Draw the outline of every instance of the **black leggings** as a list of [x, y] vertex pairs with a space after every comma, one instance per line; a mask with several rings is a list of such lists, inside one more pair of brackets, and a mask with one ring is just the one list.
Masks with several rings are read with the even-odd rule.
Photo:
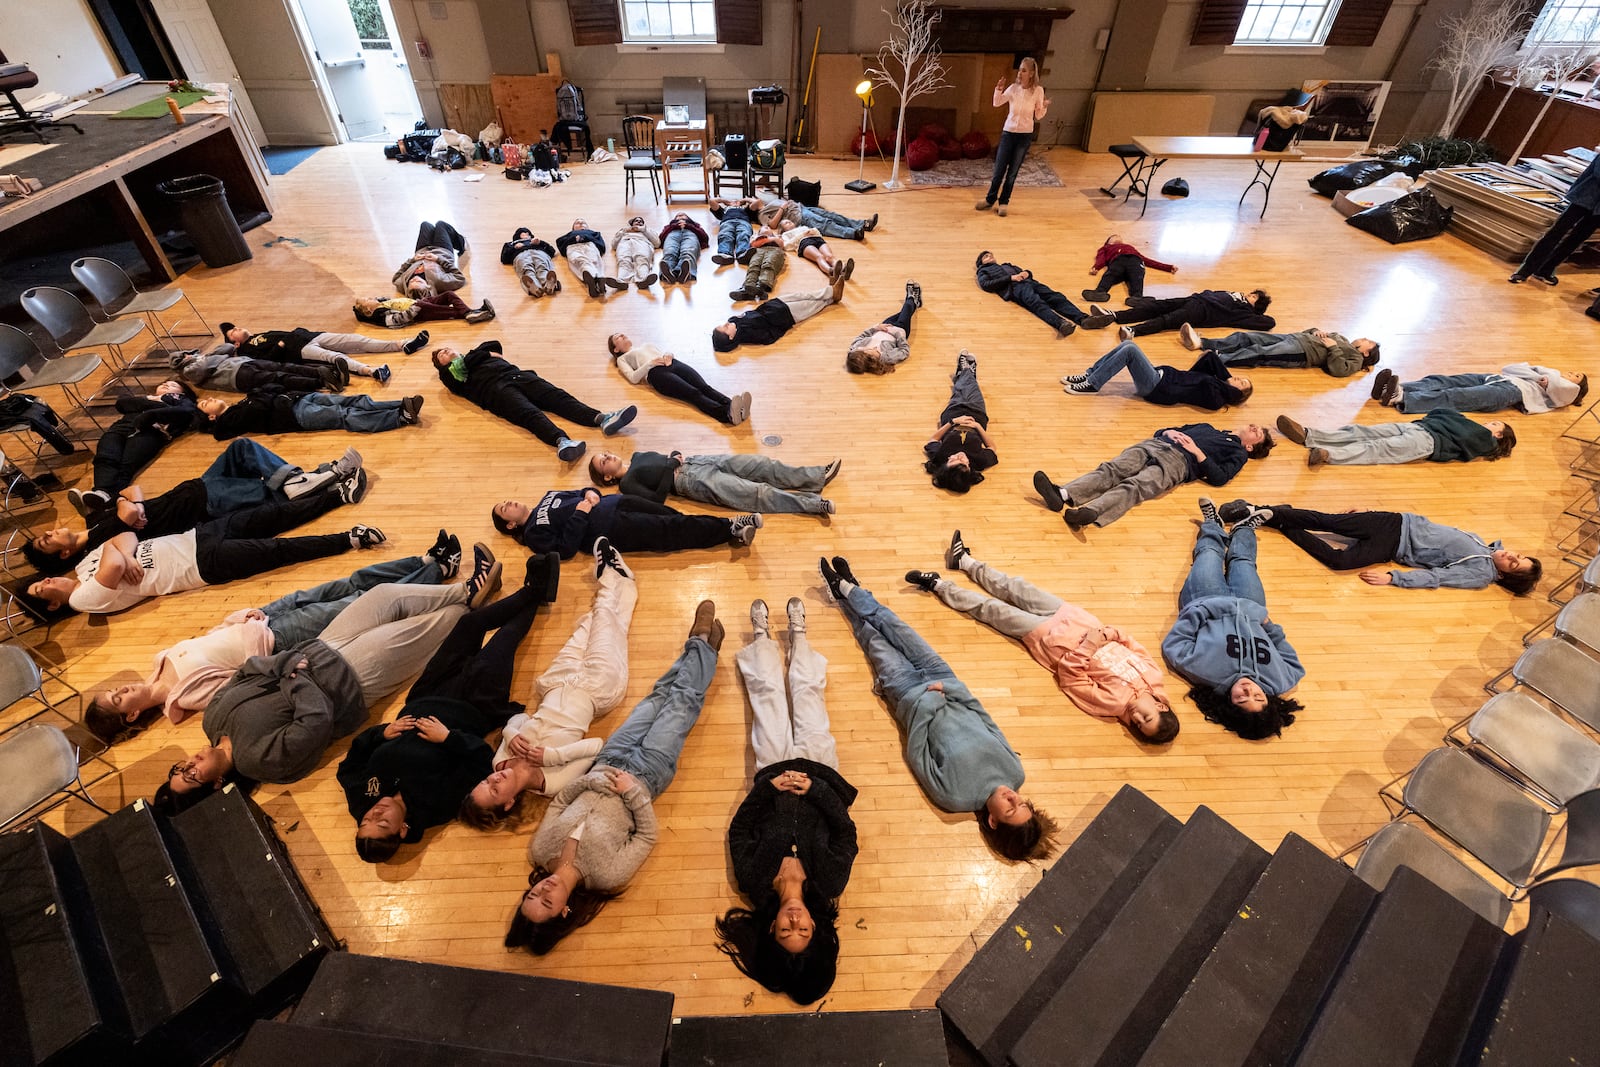
[[283, 566], [342, 553], [352, 548], [348, 532], [286, 538], [275, 536], [339, 507], [341, 500], [337, 492], [307, 494], [296, 499], [259, 505], [212, 519], [196, 527], [196, 561], [198, 574], [209, 585], [222, 584], [260, 574]]
[[645, 498], [624, 495], [617, 498], [617, 503], [607, 508], [606, 514], [591, 524], [592, 537], [585, 539], [584, 548], [590, 550], [596, 537], [607, 536], [617, 550], [626, 553], [632, 551], [666, 552], [711, 547], [734, 543], [730, 520], [719, 516], [681, 513]]
[[[542, 601], [536, 591], [525, 586], [513, 594], [463, 614], [436, 651], [409, 692], [407, 702], [429, 697], [466, 701], [494, 719], [483, 724], [483, 734], [502, 724], [510, 695], [517, 651], [529, 632]], [[498, 631], [485, 643], [484, 638], [490, 631]]]
[[[1330, 569], [1345, 570], [1392, 562], [1399, 547], [1403, 517], [1399, 512], [1365, 511], [1343, 514], [1332, 514], [1280, 505], [1271, 507], [1273, 517], [1266, 525], [1278, 530], [1294, 544]], [[1347, 547], [1334, 545], [1320, 537], [1318, 533], [1329, 533], [1352, 541]]]
[[1144, 291], [1145, 265], [1138, 255], [1124, 254], [1114, 258], [1104, 271], [1097, 291], [1109, 293], [1112, 287], [1120, 283], [1126, 283], [1128, 297], [1141, 297]]
[[692, 404], [705, 414], [722, 423], [731, 423], [730, 398], [710, 386], [694, 368], [674, 358], [671, 364], [652, 366], [646, 374], [646, 380], [651, 387], [664, 396]]
[[432, 223], [424, 222], [420, 224], [415, 249], [430, 247], [452, 248], [459, 253], [466, 249], [466, 239], [449, 223], [442, 221]]
[[896, 326], [907, 333], [908, 337], [911, 329], [912, 319], [917, 307], [916, 303], [908, 296], [897, 313], [883, 320], [883, 324]]

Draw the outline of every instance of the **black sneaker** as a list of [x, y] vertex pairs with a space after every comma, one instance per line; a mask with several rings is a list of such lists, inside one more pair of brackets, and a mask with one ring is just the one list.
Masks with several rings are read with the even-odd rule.
[[1084, 300], [1096, 303], [1103, 303], [1111, 300], [1111, 294], [1106, 290], [1084, 289], [1080, 291]]
[[402, 398], [400, 419], [402, 423], [408, 425], [418, 423], [419, 415], [425, 399], [422, 395], [413, 395]]
[[1203, 497], [1198, 498], [1198, 506], [1203, 522], [1221, 526], [1221, 517], [1213, 501], [1208, 497]]
[[368, 487], [368, 479], [367, 472], [363, 469], [358, 469], [350, 475], [336, 483], [336, 490], [342, 502], [346, 504], [358, 503], [365, 497]]
[[424, 554], [439, 566], [443, 578], [450, 580], [454, 579], [458, 573], [462, 557], [462, 547], [458, 538], [441, 527], [435, 544]]
[[965, 545], [960, 530], [954, 530], [944, 556], [946, 566], [953, 569], [960, 569], [961, 560], [971, 553]]
[[823, 484], [825, 487], [832, 482], [840, 472], [842, 465], [842, 459], [836, 458], [826, 465], [824, 473]]
[[1049, 477], [1046, 472], [1041, 470], [1036, 472], [1033, 478], [1033, 486], [1040, 496], [1045, 506], [1053, 512], [1060, 512], [1065, 505], [1065, 500], [1059, 488]]
[[732, 265], [736, 261], [733, 256], [719, 252], [712, 255], [712, 261], [720, 266]]
[[1231, 524], [1241, 521], [1251, 513], [1255, 508], [1244, 499], [1240, 498], [1224, 503], [1218, 510], [1219, 518], [1224, 522]]
[[922, 290], [920, 284], [915, 281], [908, 281], [906, 284], [906, 297], [912, 301], [915, 307], [920, 309], [923, 305]]
[[755, 299], [755, 294], [744, 287], [729, 292], [730, 300], [736, 302], [747, 301]]
[[408, 355], [413, 354], [422, 349], [428, 342], [430, 337], [429, 331], [423, 329], [414, 337], [403, 345], [403, 352]]
[[863, 585], [854, 575], [847, 560], [841, 556], [834, 556], [831, 561], [833, 568], [842, 580], [857, 586]]
[[609, 276], [604, 276], [599, 280], [605, 285], [615, 290], [622, 291], [628, 289], [628, 283]]
[[736, 516], [730, 521], [730, 530], [734, 540], [742, 545], [747, 546], [752, 544], [757, 532], [764, 524], [763, 516], [758, 513], [749, 513]]
[[1110, 314], [1091, 314], [1082, 319], [1078, 325], [1085, 329], [1096, 330], [1112, 325], [1115, 321], [1115, 317]]
[[554, 603], [558, 593], [560, 572], [560, 556], [555, 551], [530, 556], [525, 569], [524, 587], [534, 591], [543, 603]]
[[1088, 508], [1078, 507], [1066, 508], [1063, 514], [1064, 521], [1069, 527], [1077, 528], [1093, 524], [1099, 516]]
[[1070, 320], [1066, 319], [1062, 319], [1055, 329], [1059, 337], [1064, 338], [1070, 335], [1076, 331], [1077, 325]]
[[625, 578], [632, 579], [634, 574], [627, 566], [621, 554], [607, 538], [602, 536], [595, 541], [594, 554], [596, 565], [596, 578], [599, 579], [607, 569], [611, 570]]
[[469, 596], [468, 604], [469, 608], [478, 608], [488, 601], [500, 587], [503, 568], [488, 548], [480, 542], [473, 545], [474, 561], [473, 573], [464, 584]]
[[913, 570], [905, 573], [905, 581], [927, 592], [933, 592], [941, 576], [935, 572]]
[[352, 546], [359, 549], [371, 548], [384, 543], [388, 540], [386, 536], [379, 528], [358, 524], [350, 529], [348, 533]]
[[1255, 508], [1246, 516], [1233, 526], [1234, 531], [1241, 529], [1255, 529], [1270, 521], [1273, 513], [1270, 508]]
[[1086, 381], [1069, 382], [1064, 387], [1064, 391], [1070, 394], [1079, 395], [1088, 395], [1098, 393], [1099, 389]]
[[840, 587], [841, 577], [830, 564], [825, 557], [819, 559], [819, 572], [834, 599], [842, 603], [845, 599], [845, 595]]

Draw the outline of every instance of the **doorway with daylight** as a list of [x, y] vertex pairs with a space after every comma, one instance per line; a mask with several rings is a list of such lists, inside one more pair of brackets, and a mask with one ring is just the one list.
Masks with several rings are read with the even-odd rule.
[[411, 130], [422, 113], [388, 0], [296, 0], [316, 66], [320, 68], [318, 83], [328, 97], [329, 110], [337, 116], [346, 141], [390, 141]]

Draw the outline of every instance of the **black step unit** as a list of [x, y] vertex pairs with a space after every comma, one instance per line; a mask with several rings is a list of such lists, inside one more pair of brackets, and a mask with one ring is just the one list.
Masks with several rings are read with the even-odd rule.
[[1009, 1055], [1017, 1067], [1121, 1067], [1138, 1061], [1268, 863], [1268, 854], [1206, 807], [1200, 807], [1191, 818], [1014, 1047]]
[[475, 1050], [524, 1054], [543, 1051], [560, 1054], [565, 1064], [658, 1067], [665, 1055], [673, 997], [670, 993], [341, 953], [326, 956], [290, 1019], [296, 1024], [399, 1037]]
[[1287, 836], [1140, 1062], [1140, 1067], [1265, 1067], [1289, 1063], [1315, 1018], [1320, 1003], [1357, 938], [1377, 894], [1348, 869], [1295, 833]]
[[1494, 997], [1499, 959], [1507, 936], [1453, 897], [1407, 867], [1398, 868], [1380, 897], [1360, 938], [1339, 975], [1296, 1062], [1297, 1067], [1431, 1067], [1456, 1063], [1470, 1045], [1481, 1005]]
[[192, 902], [228, 981], [252, 999], [256, 1015], [270, 1015], [292, 1001], [304, 988], [318, 960], [330, 949], [333, 939], [265, 815], [243, 791], [231, 785], [162, 824], [168, 843]]
[[100, 1003], [117, 1004], [114, 986], [109, 980], [109, 969], [91, 952], [86, 959], [74, 926], [74, 915], [86, 912], [67, 839], [46, 825], [37, 822], [26, 829], [0, 835], [0, 1044], [7, 1064], [126, 1062], [131, 1044], [113, 1033], [114, 1019], [108, 1021]]
[[1495, 1015], [1480, 1067], [1525, 1067], [1532, 1064], [1594, 1065], [1600, 1062], [1600, 1018], [1595, 1011], [1595, 997], [1600, 988], [1600, 944], [1577, 926], [1538, 907], [1527, 925], [1506, 993]]
[[553, 1067], [571, 1062], [562, 1057], [487, 1051], [324, 1027], [309, 1027], [274, 1021], [260, 1021], [251, 1028], [241, 1046], [229, 1056], [228, 1067], [283, 1067], [296, 1063], [313, 1063], [331, 1067], [359, 1064], [363, 1067]]
[[232, 998], [232, 992], [221, 986], [218, 967], [167, 853], [154, 813], [142, 799], [79, 832], [69, 843], [91, 902], [96, 933], [116, 982], [129, 1031], [150, 1057], [175, 1062], [184, 1057], [160, 1052], [166, 1032], [181, 1025], [181, 1015], [212, 1010], [217, 1000], [213, 993]]
[[673, 1021], [667, 1067], [772, 1067], [774, 1063], [826, 1064], [830, 1067], [948, 1067], [941, 1014], [933, 1008], [895, 1011], [833, 1012], [684, 1017]]
[[1071, 972], [1178, 833], [1182, 824], [1133, 786], [1123, 786], [939, 996], [936, 1003], [951, 1024], [988, 1064], [998, 1067], [1067, 974]]

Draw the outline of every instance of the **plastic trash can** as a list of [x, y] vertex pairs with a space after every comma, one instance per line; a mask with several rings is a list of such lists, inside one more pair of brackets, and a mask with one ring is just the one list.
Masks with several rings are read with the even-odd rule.
[[202, 174], [160, 182], [157, 187], [159, 191], [176, 202], [183, 227], [207, 267], [222, 267], [251, 259], [253, 254], [228, 204], [224, 183], [213, 176]]

